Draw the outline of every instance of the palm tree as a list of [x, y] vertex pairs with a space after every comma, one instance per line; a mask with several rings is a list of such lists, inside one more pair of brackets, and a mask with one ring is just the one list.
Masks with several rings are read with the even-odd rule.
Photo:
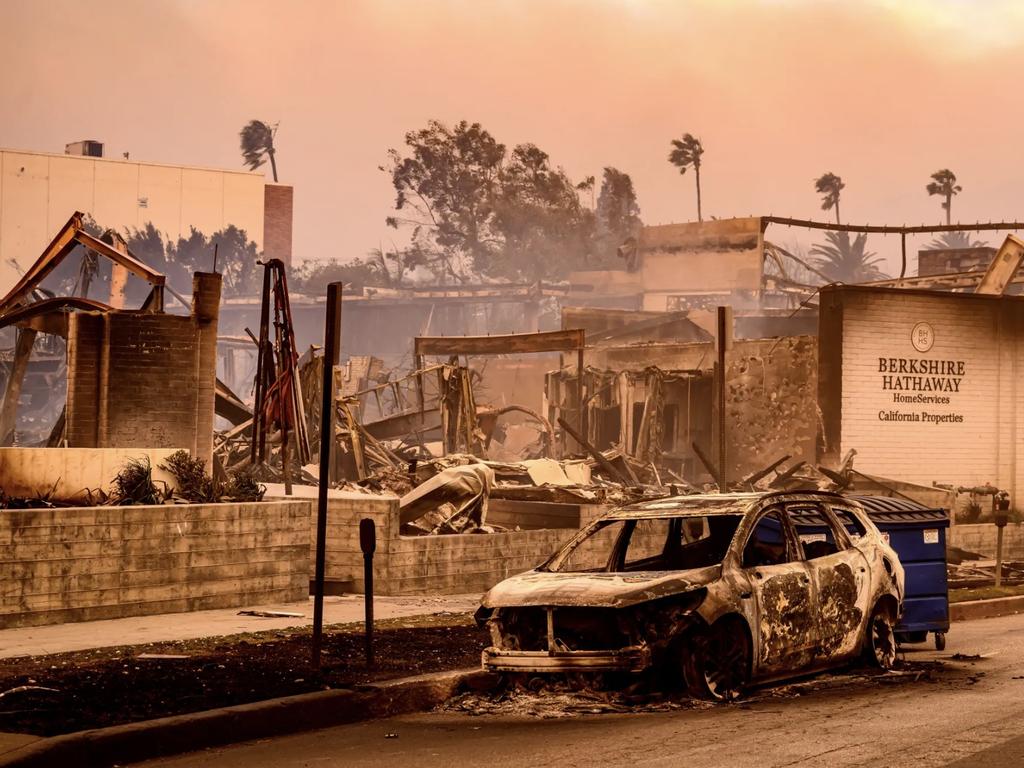
[[938, 238], [929, 243], [928, 248], [932, 250], [965, 249], [984, 247], [989, 244], [985, 241], [972, 239], [971, 234], [965, 231], [943, 232]]
[[867, 234], [860, 233], [851, 241], [849, 232], [840, 232], [828, 231], [825, 236], [828, 243], [813, 246], [810, 251], [810, 255], [818, 257], [814, 261], [817, 268], [835, 282], [856, 283], [882, 279], [887, 276], [877, 267], [881, 260], [877, 254], [866, 249]]
[[700, 175], [700, 170], [704, 149], [700, 140], [689, 133], [685, 133], [681, 139], [675, 139], [671, 141], [672, 150], [668, 158], [669, 162], [679, 169], [681, 175], [685, 174], [686, 170], [692, 166], [694, 170], [696, 182], [698, 221], [702, 221]]
[[947, 225], [951, 225], [951, 203], [952, 197], [962, 191], [962, 187], [956, 184], [957, 179], [954, 173], [948, 169], [942, 169], [930, 175], [933, 181], [928, 184], [926, 188], [929, 195], [942, 195], [946, 200], [942, 203], [942, 207], [946, 212], [946, 221]]
[[815, 180], [815, 188], [817, 193], [823, 196], [821, 208], [826, 211], [830, 210], [834, 208], [836, 216], [836, 223], [840, 224], [840, 199], [841, 191], [845, 186], [840, 176], [827, 172]]
[[278, 177], [275, 156], [274, 138], [277, 128], [277, 123], [272, 126], [265, 122], [257, 120], [251, 120], [239, 133], [240, 138], [241, 150], [245, 165], [251, 170], [256, 170], [269, 158], [271, 164], [273, 180], [276, 184]]

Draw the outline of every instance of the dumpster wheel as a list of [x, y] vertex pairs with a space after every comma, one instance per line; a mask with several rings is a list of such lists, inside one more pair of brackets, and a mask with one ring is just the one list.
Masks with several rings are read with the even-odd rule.
[[934, 643], [936, 651], [944, 651], [946, 647], [946, 632], [934, 632]]

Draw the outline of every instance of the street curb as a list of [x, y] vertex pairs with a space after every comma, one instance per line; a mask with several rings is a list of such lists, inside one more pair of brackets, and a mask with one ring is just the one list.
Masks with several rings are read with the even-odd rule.
[[494, 675], [477, 670], [457, 670], [375, 683], [354, 689], [322, 691], [62, 735], [43, 739], [0, 755], [0, 768], [41, 768], [59, 765], [99, 768], [257, 739], [325, 728], [359, 721], [432, 709], [460, 691], [470, 688], [479, 690], [492, 687], [496, 679]]
[[950, 621], [958, 621], [991, 618], [1012, 615], [1024, 612], [1024, 596], [1013, 596], [1008, 597], [950, 603]]

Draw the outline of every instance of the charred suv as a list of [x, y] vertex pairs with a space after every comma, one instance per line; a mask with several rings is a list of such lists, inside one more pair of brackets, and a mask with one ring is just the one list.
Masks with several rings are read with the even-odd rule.
[[902, 609], [904, 574], [898, 559], [856, 499], [824, 492], [729, 494], [676, 497], [628, 506], [606, 514], [582, 530], [539, 568], [501, 582], [485, 594], [476, 618], [489, 626], [493, 644], [482, 653], [485, 670], [510, 672], [678, 672], [694, 694], [708, 698], [730, 697], [750, 682], [762, 682], [835, 666], [862, 655], [881, 668], [892, 667], [896, 651], [894, 627]]

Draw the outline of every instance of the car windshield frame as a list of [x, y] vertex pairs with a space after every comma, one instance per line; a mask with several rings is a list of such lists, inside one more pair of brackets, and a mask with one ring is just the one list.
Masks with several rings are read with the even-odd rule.
[[[710, 508], [696, 507], [685, 509], [678, 508], [652, 513], [647, 510], [623, 510], [618, 514], [607, 516], [595, 521], [578, 533], [536, 570], [544, 572], [570, 574], [604, 573], [609, 574], [681, 572], [698, 568], [719, 565], [725, 560], [749, 511], [733, 503], [715, 505]], [[703, 520], [706, 529], [710, 531], [709, 518], [734, 518], [735, 523], [724, 540], [715, 542], [717, 557], [711, 562], [675, 568], [646, 569], [626, 568], [631, 540], [638, 524], [646, 521], [665, 520], [680, 520], [683, 526], [687, 520]], [[621, 529], [609, 545], [606, 560], [599, 569], [563, 570], [564, 563], [577, 550], [601, 531], [616, 524], [621, 524]], [[710, 534], [683, 545], [684, 547], [711, 540]], [[668, 542], [668, 528], [665, 541]]]

